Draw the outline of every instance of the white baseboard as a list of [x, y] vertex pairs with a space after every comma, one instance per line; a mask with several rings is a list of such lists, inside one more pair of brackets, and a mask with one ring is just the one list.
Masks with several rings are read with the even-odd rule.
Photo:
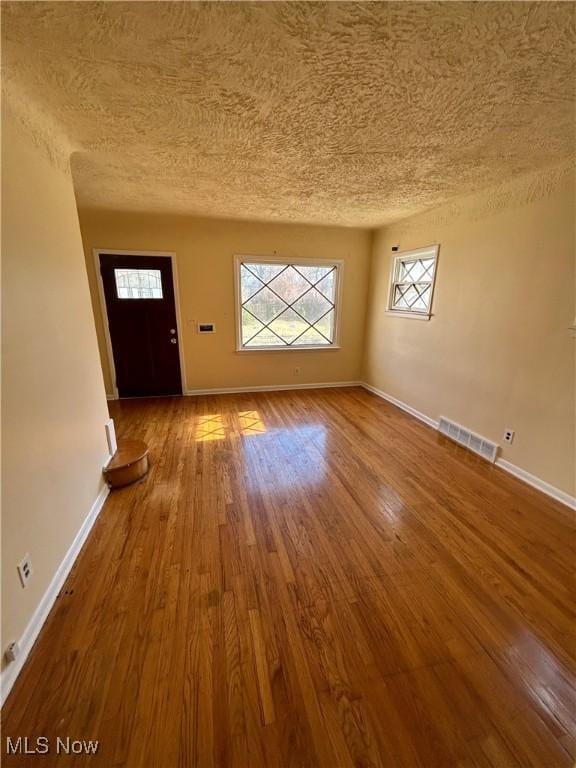
[[523, 469], [502, 458], [498, 458], [495, 464], [505, 471], [549, 496], [571, 508], [576, 510], [576, 498], [552, 485]]
[[361, 386], [374, 394], [384, 399], [423, 422], [434, 429], [438, 429], [438, 421], [426, 415], [405, 403], [397, 399], [377, 388], [362, 381]]
[[221, 394], [246, 393], [291, 390], [347, 387], [362, 386], [362, 383], [358, 381], [348, 381], [344, 382], [330, 382], [303, 384], [287, 384], [269, 385], [238, 387], [201, 389], [193, 389], [185, 391], [185, 395], [190, 396]]
[[[225, 394], [260, 392], [290, 390], [329, 388], [363, 386], [361, 381], [346, 381], [344, 382], [328, 382], [304, 384], [296, 384], [256, 385], [241, 387], [210, 388], [202, 389], [188, 389], [183, 392], [184, 396], [197, 396], [202, 395]], [[106, 395], [108, 401], [122, 399], [112, 395]]]
[[[576, 498], [552, 485], [523, 469], [502, 458], [497, 458], [496, 465], [505, 471], [547, 495], [572, 509], [576, 509]], [[438, 429], [438, 421], [422, 413], [409, 405], [362, 381], [361, 386], [380, 397], [384, 399], [418, 419], [434, 429]]]
[[[20, 651], [18, 658], [3, 670], [0, 677], [1, 705], [5, 702], [63, 585], [99, 514], [109, 493], [109, 488], [105, 485], [100, 492], [35, 611], [25, 630], [19, 639]], [[433, 428], [437, 428], [437, 421], [405, 403], [366, 383], [353, 381], [309, 384], [191, 390], [187, 391], [186, 395], [217, 394], [285, 390], [361, 386]], [[500, 457], [495, 463], [500, 468], [572, 509], [576, 509], [576, 498]]]
[[26, 628], [19, 639], [20, 651], [17, 659], [6, 666], [0, 676], [1, 699], [0, 704], [3, 705], [14, 684], [55, 601], [70, 571], [100, 512], [109, 493], [109, 488], [105, 485], [98, 495], [74, 540], [57, 570]]

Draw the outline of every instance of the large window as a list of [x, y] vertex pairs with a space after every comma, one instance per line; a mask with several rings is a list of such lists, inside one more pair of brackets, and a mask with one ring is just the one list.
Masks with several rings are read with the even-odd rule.
[[428, 319], [431, 314], [432, 301], [438, 252], [438, 245], [400, 253], [393, 260], [388, 310], [402, 316], [412, 316]]
[[238, 308], [238, 350], [328, 348], [337, 346], [337, 337], [339, 302], [339, 284], [342, 266], [340, 262], [278, 260], [274, 259], [258, 259], [251, 257], [236, 257], [237, 304]]

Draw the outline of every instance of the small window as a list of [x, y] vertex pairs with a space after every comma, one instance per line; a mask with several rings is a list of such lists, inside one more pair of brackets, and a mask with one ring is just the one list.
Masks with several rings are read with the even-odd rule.
[[438, 246], [432, 246], [425, 248], [399, 253], [394, 259], [393, 263], [389, 303], [388, 309], [400, 315], [430, 317], [438, 252]]
[[238, 350], [305, 348], [327, 348], [336, 346], [339, 285], [341, 262], [329, 262], [264, 260], [236, 257], [236, 276], [238, 292]]
[[121, 268], [114, 271], [118, 299], [162, 299], [163, 297], [161, 274], [161, 270], [151, 269], [139, 269]]

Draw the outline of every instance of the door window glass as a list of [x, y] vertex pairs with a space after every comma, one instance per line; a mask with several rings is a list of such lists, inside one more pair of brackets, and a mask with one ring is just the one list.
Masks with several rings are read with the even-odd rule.
[[151, 269], [143, 269], [115, 268], [114, 272], [117, 294], [118, 299], [162, 299], [163, 297], [161, 274], [161, 270]]

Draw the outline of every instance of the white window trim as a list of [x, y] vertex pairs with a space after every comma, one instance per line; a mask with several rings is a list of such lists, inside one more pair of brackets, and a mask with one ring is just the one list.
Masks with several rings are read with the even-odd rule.
[[[437, 272], [439, 249], [439, 244], [434, 244], [426, 247], [395, 253], [390, 273], [387, 308], [385, 313], [393, 316], [421, 320], [429, 320], [432, 316], [432, 310]], [[393, 308], [393, 300], [396, 270], [398, 262], [407, 260], [412, 258], [416, 259], [425, 258], [433, 258], [435, 262], [434, 267], [434, 274], [431, 286], [431, 292], [428, 311], [408, 311], [404, 309], [401, 310]]]
[[[263, 256], [247, 254], [234, 255], [235, 310], [236, 320], [236, 352], [247, 353], [298, 351], [312, 350], [317, 351], [327, 351], [341, 348], [339, 343], [344, 263], [343, 260], [332, 260], [307, 258], [290, 258], [278, 256]], [[299, 266], [328, 266], [336, 268], [336, 284], [334, 314], [334, 339], [332, 344], [320, 345], [276, 346], [254, 346], [246, 347], [242, 346], [242, 309], [240, 275], [240, 265], [245, 262], [252, 263], [278, 263]]]

